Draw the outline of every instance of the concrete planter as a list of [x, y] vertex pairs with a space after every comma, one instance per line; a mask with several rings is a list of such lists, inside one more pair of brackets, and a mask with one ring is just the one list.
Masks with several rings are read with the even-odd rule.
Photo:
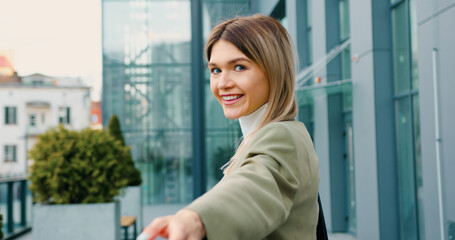
[[32, 231], [33, 239], [59, 240], [64, 239], [80, 240], [93, 239], [120, 240], [120, 205], [118, 201], [110, 203], [84, 204], [42, 205], [44, 204], [37, 204], [33, 206], [33, 214]]
[[141, 190], [141, 186], [130, 186], [122, 189], [122, 194], [117, 198], [120, 202], [121, 208], [121, 216], [136, 216], [137, 231], [139, 232], [142, 230], [143, 226], [143, 222], [141, 198], [142, 197]]

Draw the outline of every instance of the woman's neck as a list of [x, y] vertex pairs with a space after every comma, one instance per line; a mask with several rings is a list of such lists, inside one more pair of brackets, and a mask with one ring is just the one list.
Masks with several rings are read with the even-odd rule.
[[252, 132], [254, 131], [262, 119], [266, 111], [267, 107], [267, 103], [266, 103], [260, 107], [253, 112], [245, 116], [239, 117], [239, 121], [244, 139], [245, 138]]

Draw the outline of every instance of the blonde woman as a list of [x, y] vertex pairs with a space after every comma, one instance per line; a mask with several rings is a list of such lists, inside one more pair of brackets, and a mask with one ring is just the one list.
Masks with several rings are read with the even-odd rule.
[[159, 236], [171, 239], [199, 239], [206, 238], [210, 240], [235, 239], [249, 240], [256, 239], [316, 239], [316, 229], [319, 211], [318, 198], [319, 171], [318, 160], [310, 137], [304, 125], [294, 120], [297, 110], [294, 92], [294, 62], [289, 35], [279, 22], [272, 18], [260, 15], [254, 15], [249, 17], [241, 17], [225, 21], [213, 29], [206, 45], [206, 54], [209, 69], [211, 73], [210, 82], [212, 92], [221, 105], [226, 117], [230, 119], [239, 119], [244, 139], [224, 171], [225, 177], [210, 190], [174, 215], [158, 218], [146, 227], [138, 239], [154, 239]]

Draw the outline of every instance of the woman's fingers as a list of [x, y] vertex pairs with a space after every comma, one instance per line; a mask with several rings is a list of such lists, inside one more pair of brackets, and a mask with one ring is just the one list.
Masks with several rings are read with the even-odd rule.
[[138, 238], [137, 240], [142, 240], [142, 239], [151, 240], [155, 239], [158, 236], [168, 238], [169, 234], [167, 229], [172, 216], [167, 216], [165, 217], [160, 217], [155, 219], [147, 226], [145, 228], [141, 234]]
[[137, 240], [154, 240], [158, 236], [170, 239], [168, 240], [198, 240], [202, 239], [205, 235], [205, 230], [203, 225], [197, 213], [193, 211], [189, 210], [183, 209], [175, 215], [157, 218], [144, 229], [142, 233], [138, 236]]
[[174, 217], [169, 225], [169, 240], [198, 240], [202, 239], [205, 235], [205, 229], [198, 214], [195, 212], [187, 209], [183, 209], [178, 212]]

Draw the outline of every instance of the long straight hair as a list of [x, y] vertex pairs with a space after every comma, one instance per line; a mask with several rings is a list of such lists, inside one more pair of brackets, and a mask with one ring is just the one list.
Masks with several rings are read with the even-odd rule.
[[291, 120], [295, 118], [297, 111], [297, 105], [294, 92], [295, 84], [295, 67], [291, 41], [288, 33], [279, 21], [267, 16], [256, 14], [248, 17], [239, 17], [227, 20], [214, 27], [211, 32], [206, 45], [206, 56], [208, 61], [210, 61], [212, 49], [215, 43], [220, 40], [225, 40], [230, 42], [234, 45], [244, 54], [255, 63], [258, 64], [265, 74], [269, 83], [269, 92], [267, 109], [262, 119], [255, 130], [242, 141], [233, 157], [224, 167], [224, 174], [227, 176], [239, 155], [245, 148], [252, 137], [257, 131], [268, 123]]

